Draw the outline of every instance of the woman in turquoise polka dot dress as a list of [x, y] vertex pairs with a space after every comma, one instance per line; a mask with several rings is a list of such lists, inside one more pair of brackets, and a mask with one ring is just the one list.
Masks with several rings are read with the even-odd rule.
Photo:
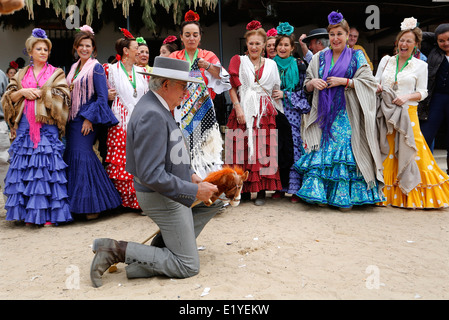
[[[376, 143], [375, 130], [369, 130], [366, 126], [368, 122], [375, 127], [375, 97], [376, 83], [365, 58], [363, 52], [351, 49], [346, 46], [347, 36], [349, 32], [349, 26], [340, 13], [340, 21], [331, 21], [331, 12], [328, 30], [331, 46], [330, 50], [323, 50], [314, 56], [308, 69], [305, 84], [307, 92], [315, 91], [310, 114], [304, 116], [302, 127], [302, 133], [305, 151], [299, 160], [294, 165], [295, 169], [303, 175], [303, 183], [297, 195], [305, 201], [322, 205], [329, 205], [349, 210], [354, 205], [374, 204], [384, 199], [381, 191], [382, 183], [382, 176], [379, 162], [380, 156]], [[357, 97], [365, 95], [371, 97], [373, 110], [365, 113], [366, 103], [363, 107], [349, 99], [349, 93]], [[308, 128], [314, 126], [317, 133], [315, 145], [307, 132]], [[357, 117], [353, 114], [357, 107], [364, 116]], [[373, 142], [366, 144], [361, 141]], [[315, 73], [313, 68], [318, 69]]]

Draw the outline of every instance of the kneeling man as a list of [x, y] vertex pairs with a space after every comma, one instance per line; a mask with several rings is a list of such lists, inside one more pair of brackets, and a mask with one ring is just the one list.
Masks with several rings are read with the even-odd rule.
[[199, 271], [199, 259], [196, 238], [210, 219], [222, 208], [222, 201], [216, 201], [212, 206], [206, 206], [202, 203], [190, 209], [190, 207], [196, 199], [207, 202], [218, 189], [215, 185], [203, 181], [191, 170], [189, 153], [186, 148], [183, 136], [172, 115], [171, 111], [180, 104], [186, 92], [188, 82], [202, 82], [189, 76], [189, 62], [163, 57], [156, 57], [150, 79], [150, 91], [142, 97], [133, 110], [127, 129], [126, 171], [134, 175], [135, 187], [139, 204], [145, 214], [149, 216], [160, 228], [160, 236], [154, 239], [152, 245], [121, 241], [104, 238], [94, 240], [93, 249], [96, 253], [91, 266], [90, 276], [94, 287], [102, 286], [102, 275], [112, 265], [119, 262], [127, 263], [126, 272], [128, 278], [150, 277], [160, 275], [177, 278], [186, 278], [196, 275]]

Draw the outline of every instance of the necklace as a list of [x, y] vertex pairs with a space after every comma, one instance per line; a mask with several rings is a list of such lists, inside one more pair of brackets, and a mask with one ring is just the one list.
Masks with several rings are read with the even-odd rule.
[[69, 87], [69, 90], [72, 91], [74, 87], [74, 84], [73, 83], [75, 79], [76, 79], [80, 72], [81, 71], [80, 66], [81, 62], [80, 62], [77, 67], [75, 71], [75, 73], [72, 79], [72, 83]]
[[81, 61], [80, 63], [77, 67], [75, 71], [75, 73], [73, 77], [72, 81], [76, 79], [80, 72], [81, 71], [80, 67]]
[[187, 52], [187, 50], [185, 50], [185, 57], [186, 61], [188, 61], [190, 66], [190, 70], [192, 66], [196, 59], [197, 59], [198, 53], [199, 50], [197, 48], [195, 52], [192, 60], [190, 60], [190, 58]]
[[249, 58], [254, 67], [254, 74], [256, 79], [256, 83], [257, 81], [259, 84], [259, 74], [258, 74], [261, 67], [261, 64], [262, 56], [259, 56], [259, 66], [257, 70], [256, 69], [256, 64], [254, 64], [251, 59], [252, 58]]
[[40, 79], [37, 79], [35, 74], [34, 71], [34, 65], [33, 68], [32, 72], [34, 77], [34, 78], [36, 82], [36, 86], [38, 90], [39, 89], [42, 87], [39, 85], [39, 81], [45, 73], [45, 69], [47, 68], [48, 64], [47, 65], [46, 63], [45, 68], [42, 72], [41, 70], [41, 74], [39, 78]]
[[408, 63], [412, 57], [412, 55], [408, 58], [402, 67], [400, 71], [399, 68], [399, 57], [397, 54], [396, 59], [396, 64], [395, 81], [393, 86], [393, 90], [395, 91], [398, 90], [398, 83], [397, 79], [398, 73], [402, 71], [408, 64]]
[[132, 69], [132, 76], [128, 74], [128, 73], [125, 67], [121, 61], [120, 60], [120, 64], [123, 70], [128, 77], [129, 80], [134, 89], [133, 97], [136, 98], [137, 98], [136, 81], [135, 70], [133, 66]]

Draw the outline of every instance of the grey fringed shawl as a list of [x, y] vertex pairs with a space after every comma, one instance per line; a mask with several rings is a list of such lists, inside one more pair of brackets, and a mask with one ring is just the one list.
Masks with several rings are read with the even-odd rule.
[[404, 194], [408, 194], [412, 190], [421, 182], [421, 177], [419, 169], [415, 159], [418, 150], [415, 143], [413, 130], [408, 112], [408, 108], [404, 108], [404, 106], [398, 106], [391, 101], [397, 97], [392, 88], [384, 88], [378, 99], [378, 109], [377, 118], [379, 137], [379, 141], [382, 160], [384, 160], [390, 152], [390, 148], [387, 139], [387, 135], [391, 134], [395, 129], [395, 150], [392, 151], [398, 160], [398, 175], [399, 187]]

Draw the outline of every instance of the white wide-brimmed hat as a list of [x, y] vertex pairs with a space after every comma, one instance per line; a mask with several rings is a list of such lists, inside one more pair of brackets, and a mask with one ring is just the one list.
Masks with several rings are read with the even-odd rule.
[[139, 71], [137, 72], [145, 75], [156, 76], [164, 78], [178, 80], [182, 81], [199, 83], [203, 83], [203, 80], [196, 78], [190, 77], [189, 73], [190, 69], [190, 65], [189, 62], [182, 60], [166, 57], [157, 56], [154, 61], [153, 68], [152, 72], [143, 72]]

